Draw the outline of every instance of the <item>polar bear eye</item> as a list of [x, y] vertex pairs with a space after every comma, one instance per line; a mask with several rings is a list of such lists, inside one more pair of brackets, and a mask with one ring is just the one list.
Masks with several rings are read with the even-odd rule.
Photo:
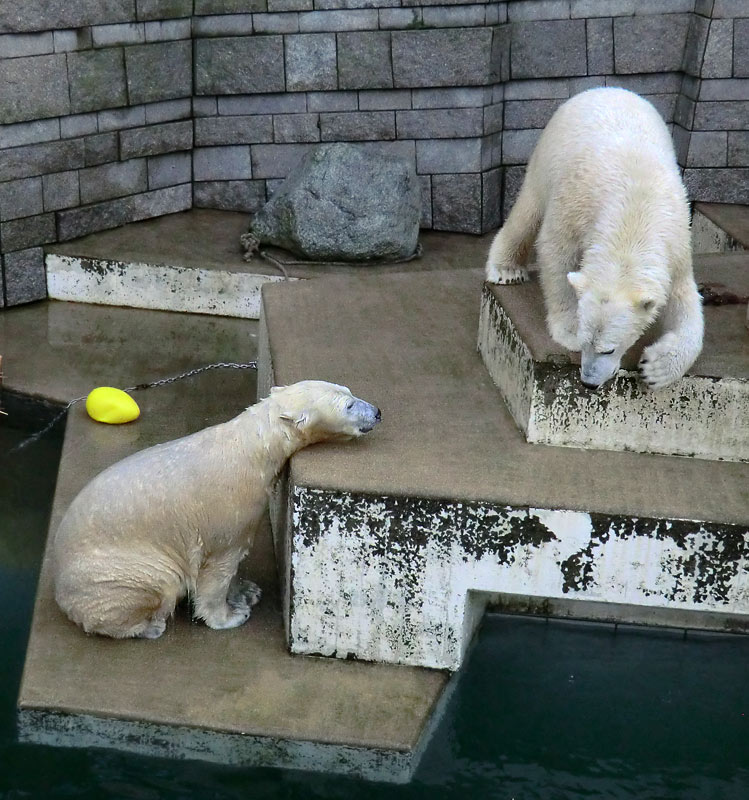
[[351, 400], [346, 404], [345, 409], [347, 410], [351, 410], [354, 406], [354, 402], [355, 401]]
[[598, 355], [608, 355], [613, 354], [615, 349], [613, 347], [612, 349], [605, 351], [599, 351]]

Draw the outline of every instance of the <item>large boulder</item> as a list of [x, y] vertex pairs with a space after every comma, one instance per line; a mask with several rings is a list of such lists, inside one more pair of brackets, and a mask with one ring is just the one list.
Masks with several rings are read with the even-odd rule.
[[257, 242], [278, 246], [306, 259], [318, 261], [392, 261], [405, 259], [416, 253], [420, 215], [420, 185], [413, 166], [402, 158], [386, 155], [372, 146], [339, 143], [322, 145], [309, 152], [293, 170], [271, 199], [252, 219], [249, 234], [241, 238], [249, 252]]

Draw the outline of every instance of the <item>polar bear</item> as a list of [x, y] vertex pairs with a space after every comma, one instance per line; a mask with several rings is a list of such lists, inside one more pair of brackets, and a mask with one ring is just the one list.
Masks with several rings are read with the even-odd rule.
[[118, 638], [134, 637], [157, 638], [162, 634], [178, 600], [190, 596], [195, 616], [214, 629], [233, 628], [245, 622], [261, 593], [256, 585], [236, 580], [237, 567], [248, 550], [267, 505], [269, 489], [275, 476], [290, 455], [313, 442], [354, 438], [368, 432], [382, 419], [378, 408], [353, 396], [346, 387], [320, 381], [303, 381], [289, 386], [274, 388], [268, 397], [229, 421], [131, 455], [100, 473], [77, 495], [61, 521], [53, 542], [53, 567], [56, 601], [64, 612], [87, 632]]
[[642, 379], [652, 389], [661, 389], [681, 377], [696, 359], [702, 347], [703, 327], [702, 305], [693, 276], [688, 203], [668, 129], [653, 105], [634, 93], [618, 88], [597, 88], [576, 95], [558, 108], [543, 132], [528, 165], [526, 176], [513, 210], [491, 245], [486, 267], [486, 280], [491, 283], [517, 283], [528, 279], [524, 266], [534, 240], [550, 335], [558, 343], [571, 351], [581, 351], [581, 381], [594, 389], [615, 375], [624, 354], [658, 318], [660, 338], [644, 349], [638, 366]]

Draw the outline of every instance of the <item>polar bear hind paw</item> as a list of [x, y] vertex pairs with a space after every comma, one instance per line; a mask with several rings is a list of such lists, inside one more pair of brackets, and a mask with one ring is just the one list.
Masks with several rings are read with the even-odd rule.
[[247, 580], [238, 580], [231, 588], [227, 600], [230, 605], [237, 609], [249, 609], [258, 604], [262, 596], [262, 591], [258, 585], [251, 581]]
[[638, 366], [638, 371], [644, 383], [652, 390], [660, 390], [682, 377], [684, 373], [683, 363], [684, 359], [679, 347], [678, 341], [675, 335], [671, 334], [666, 335], [644, 350]]
[[526, 269], [519, 267], [500, 267], [489, 264], [486, 270], [486, 281], [490, 283], [501, 285], [510, 285], [523, 283], [529, 281], [529, 275]]

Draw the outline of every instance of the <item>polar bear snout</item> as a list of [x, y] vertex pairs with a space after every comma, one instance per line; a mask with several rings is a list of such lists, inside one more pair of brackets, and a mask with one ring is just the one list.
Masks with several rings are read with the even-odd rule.
[[371, 431], [381, 420], [382, 416], [379, 408], [365, 401], [358, 398], [352, 398], [353, 402], [350, 410], [354, 423], [358, 427], [359, 433], [365, 434]]
[[616, 351], [612, 354], [599, 354], [584, 347], [581, 354], [581, 361], [580, 378], [583, 385], [590, 389], [596, 390], [605, 383], [616, 375], [620, 365], [621, 355]]

